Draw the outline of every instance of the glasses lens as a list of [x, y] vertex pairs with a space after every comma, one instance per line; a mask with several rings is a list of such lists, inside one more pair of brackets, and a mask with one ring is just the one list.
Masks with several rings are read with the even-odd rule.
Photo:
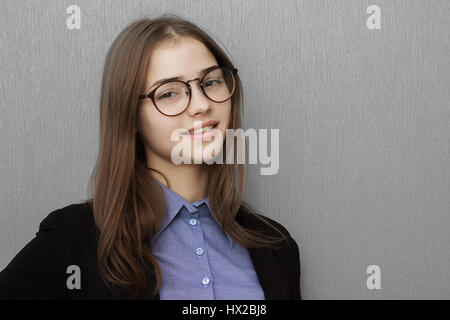
[[205, 94], [212, 100], [216, 102], [223, 102], [229, 99], [232, 95], [234, 91], [235, 87], [235, 80], [233, 74], [230, 70], [223, 68], [217, 68], [207, 73], [203, 79], [203, 86]]
[[154, 98], [156, 106], [161, 112], [167, 115], [176, 115], [184, 111], [189, 101], [189, 93], [187, 88], [184, 83], [178, 82], [170, 82], [160, 86], [156, 91], [154, 95]]

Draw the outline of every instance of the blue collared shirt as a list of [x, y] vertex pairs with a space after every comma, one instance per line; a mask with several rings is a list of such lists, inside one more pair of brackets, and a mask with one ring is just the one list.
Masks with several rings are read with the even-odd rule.
[[227, 234], [223, 232], [211, 213], [208, 198], [190, 203], [179, 195], [160, 183], [166, 195], [167, 213], [161, 227], [151, 238], [152, 251], [162, 270], [162, 285], [159, 293], [161, 300], [232, 300], [236, 299], [249, 300], [264, 300], [265, 297], [247, 249], [236, 242]]

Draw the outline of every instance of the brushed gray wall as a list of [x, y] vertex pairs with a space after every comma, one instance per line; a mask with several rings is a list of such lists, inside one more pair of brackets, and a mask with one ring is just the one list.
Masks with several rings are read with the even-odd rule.
[[[4, 268], [19, 250], [34, 237], [40, 221], [51, 211], [86, 198], [88, 180], [96, 158], [98, 143], [98, 104], [104, 58], [113, 39], [131, 21], [144, 16], [155, 17], [164, 13], [173, 13], [197, 23], [213, 36], [231, 56], [243, 81], [245, 102], [244, 123], [246, 128], [280, 128], [280, 167], [277, 175], [261, 176], [259, 165], [250, 165], [246, 200], [264, 213], [285, 225], [299, 245], [301, 253], [302, 291], [304, 299], [450, 299], [449, 141], [450, 63], [450, 0], [297, 1], [1, 1], [0, 6], [0, 171], [0, 268]], [[81, 8], [81, 30], [69, 30], [66, 26], [66, 8], [73, 3]], [[369, 290], [366, 285], [366, 267], [377, 264], [381, 270], [381, 289]], [[366, 25], [368, 5], [378, 5], [381, 9], [381, 30], [369, 30]]]

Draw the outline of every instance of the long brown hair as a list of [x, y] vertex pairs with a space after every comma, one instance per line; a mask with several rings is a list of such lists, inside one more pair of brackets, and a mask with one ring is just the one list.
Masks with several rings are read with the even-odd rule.
[[[96, 224], [100, 232], [97, 254], [99, 270], [103, 279], [108, 287], [116, 285], [132, 290], [136, 299], [146, 285], [144, 265], [150, 263], [156, 276], [156, 286], [151, 294], [158, 294], [161, 284], [161, 270], [151, 250], [149, 239], [158, 229], [162, 223], [166, 208], [166, 204], [163, 190], [151, 173], [148, 167], [142, 138], [136, 130], [139, 102], [138, 97], [145, 89], [145, 80], [152, 51], [157, 45], [167, 41], [176, 41], [181, 37], [192, 37], [202, 42], [216, 58], [219, 65], [234, 68], [232, 63], [225, 53], [208, 34], [192, 23], [175, 15], [167, 14], [158, 18], [152, 19], [145, 18], [137, 20], [126, 27], [113, 42], [106, 57], [102, 81], [100, 104], [100, 141], [98, 158], [90, 180], [90, 193], [92, 198], [85, 201], [91, 203]], [[243, 246], [247, 248], [278, 248], [275, 244], [285, 239], [284, 234], [265, 220], [249, 205], [242, 198], [246, 182], [246, 171], [245, 164], [237, 164], [235, 160], [233, 164], [212, 164], [213, 168], [209, 181], [208, 194], [212, 214], [222, 229]], [[245, 228], [238, 223], [235, 218], [239, 210], [249, 213], [275, 229], [282, 237], [275, 237]], [[236, 74], [236, 88], [232, 100], [230, 129], [241, 128], [241, 104], [243, 99], [241, 81]], [[94, 192], [91, 191], [94, 183]]]

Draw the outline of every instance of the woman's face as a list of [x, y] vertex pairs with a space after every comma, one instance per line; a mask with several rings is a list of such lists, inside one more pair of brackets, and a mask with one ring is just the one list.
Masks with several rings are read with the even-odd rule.
[[[191, 81], [191, 99], [188, 107], [183, 113], [171, 117], [164, 115], [157, 110], [151, 99], [144, 99], [138, 111], [138, 119], [137, 128], [143, 139], [148, 160], [158, 158], [171, 161], [172, 148], [183, 140], [171, 141], [172, 132], [177, 129], [188, 130], [194, 127], [194, 121], [205, 122], [211, 120], [219, 122], [216, 129], [221, 132], [221, 140], [213, 137], [210, 141], [202, 140], [192, 140], [188, 138], [191, 143], [191, 163], [212, 158], [202, 156], [207, 145], [209, 150], [214, 149], [221, 150], [225, 136], [225, 131], [229, 126], [231, 110], [231, 99], [221, 103], [217, 103], [210, 100], [204, 95], [200, 88], [199, 81]], [[197, 78], [201, 79], [200, 71], [208, 67], [218, 65], [214, 56], [200, 41], [184, 37], [177, 43], [171, 42], [160, 45], [153, 52], [150, 58], [150, 64], [146, 78], [146, 94], [157, 87], [152, 84], [161, 79], [180, 76], [181, 80], [186, 81]], [[199, 144], [202, 148], [194, 147], [194, 142]]]

